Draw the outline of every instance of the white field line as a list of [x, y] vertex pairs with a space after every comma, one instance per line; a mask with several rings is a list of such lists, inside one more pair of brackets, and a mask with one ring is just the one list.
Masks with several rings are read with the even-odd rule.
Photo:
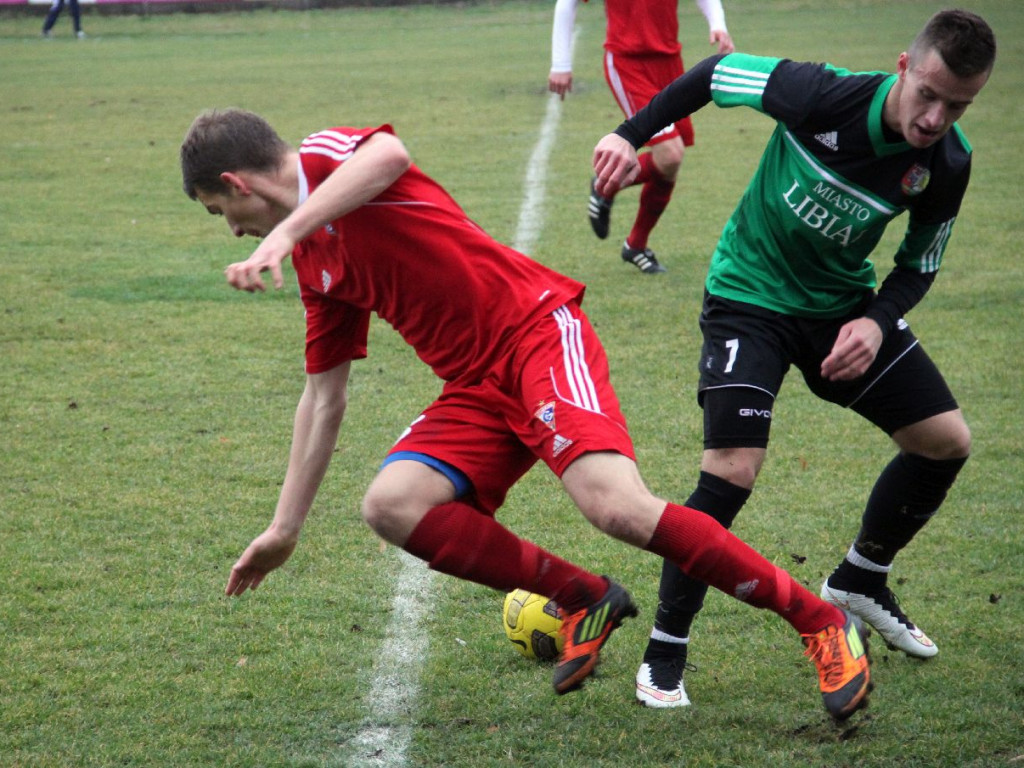
[[512, 247], [524, 253], [530, 253], [535, 245], [544, 224], [544, 204], [546, 197], [546, 182], [549, 156], [556, 136], [561, 113], [561, 100], [552, 93], [548, 101], [545, 117], [540, 130], [540, 136], [528, 163], [524, 185], [524, 195], [517, 228]]
[[[431, 603], [431, 591], [434, 574], [422, 561], [399, 550], [402, 562], [392, 613], [385, 641], [373, 670], [371, 689], [367, 697], [369, 711], [364, 725], [349, 744], [351, 753], [341, 760], [341, 764], [361, 768], [401, 768], [407, 765], [406, 754], [412, 735], [412, 719], [419, 690], [420, 671], [428, 650], [428, 636], [421, 626], [425, 607]], [[531, 252], [543, 227], [548, 161], [556, 135], [561, 112], [561, 100], [553, 93], [549, 98], [538, 141], [532, 153], [527, 167], [523, 200], [513, 247], [524, 253]], [[573, 38], [573, 49], [578, 33], [576, 29]]]
[[410, 714], [415, 711], [420, 670], [429, 648], [428, 634], [421, 629], [425, 607], [431, 604], [431, 587], [435, 574], [427, 568], [426, 563], [398, 549], [402, 563], [391, 616], [385, 641], [377, 656], [372, 678], [371, 689], [367, 698], [369, 711], [366, 722], [352, 741], [356, 753], [342, 764], [356, 766], [400, 767], [406, 764], [405, 754], [412, 736]]

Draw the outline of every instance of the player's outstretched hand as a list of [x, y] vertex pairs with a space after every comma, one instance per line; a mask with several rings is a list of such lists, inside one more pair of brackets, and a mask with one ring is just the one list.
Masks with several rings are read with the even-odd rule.
[[255, 590], [270, 571], [284, 564], [293, 552], [297, 543], [297, 539], [285, 536], [273, 528], [269, 528], [250, 544], [232, 568], [225, 591], [226, 596], [239, 596], [248, 589]]
[[270, 270], [274, 287], [279, 290], [284, 284], [281, 264], [291, 253], [296, 243], [285, 235], [280, 233], [280, 229], [275, 229], [266, 237], [247, 260], [229, 265], [225, 270], [227, 280], [234, 288], [250, 292], [266, 290], [260, 274]]
[[612, 133], [603, 137], [595, 147], [593, 158], [594, 169], [596, 174], [595, 189], [600, 196], [612, 197], [616, 191], [629, 184], [639, 174], [639, 166], [636, 151], [630, 143], [616, 134]]

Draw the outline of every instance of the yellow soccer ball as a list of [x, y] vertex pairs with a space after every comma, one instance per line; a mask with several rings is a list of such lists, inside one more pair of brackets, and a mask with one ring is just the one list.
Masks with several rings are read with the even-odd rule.
[[506, 594], [503, 606], [503, 625], [507, 637], [520, 653], [528, 659], [555, 660], [562, 651], [563, 639], [560, 632], [562, 621], [559, 616], [557, 604], [548, 598], [525, 590], [519, 589]]

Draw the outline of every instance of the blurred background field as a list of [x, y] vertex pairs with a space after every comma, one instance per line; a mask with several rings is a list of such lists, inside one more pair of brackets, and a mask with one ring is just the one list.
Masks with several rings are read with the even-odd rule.
[[[438, 384], [390, 329], [375, 321], [369, 359], [355, 366], [343, 439], [298, 553], [254, 595], [230, 602], [221, 593], [233, 559], [269, 519], [284, 468], [294, 406], [302, 387], [302, 314], [294, 289], [260, 296], [236, 295], [223, 283], [222, 268], [252, 249], [181, 193], [176, 150], [194, 114], [211, 106], [241, 106], [264, 114], [291, 143], [326, 125], [392, 123], [421, 167], [440, 181], [484, 228], [507, 243], [515, 236], [527, 164], [546, 111], [552, 2], [503, 2], [139, 17], [84, 15], [87, 40], [75, 41], [63, 16], [52, 41], [39, 40], [40, 16], [0, 16], [0, 406], [0, 766], [300, 766], [378, 764], [387, 756], [362, 754], [356, 736], [368, 726], [409, 728], [406, 765], [1011, 766], [1024, 762], [1022, 435], [1020, 417], [1024, 274], [1020, 262], [1024, 5], [986, 0], [969, 5], [991, 21], [1001, 44], [995, 74], [962, 123], [975, 149], [974, 177], [939, 279], [909, 320], [954, 387], [974, 432], [975, 452], [941, 513], [896, 564], [897, 592], [943, 651], [925, 665], [875, 646], [876, 692], [868, 712], [840, 730], [828, 723], [798, 640], [775, 618], [712, 594], [692, 637], [691, 710], [659, 714], [632, 705], [633, 679], [656, 603], [659, 563], [589, 529], [545, 469], [537, 469], [514, 491], [499, 518], [513, 529], [628, 585], [643, 610], [609, 645], [600, 677], [575, 696], [555, 699], [547, 667], [522, 660], [500, 628], [501, 594], [438, 576], [417, 650], [425, 659], [417, 698], [385, 723], [373, 722], [370, 680], [387, 629], [400, 559], [359, 521], [358, 502], [387, 447], [438, 391]], [[615, 243], [625, 235], [635, 201], [624, 196], [608, 242], [594, 240], [584, 215], [591, 148], [621, 121], [601, 76], [602, 7], [596, 1], [579, 8], [575, 92], [564, 102], [548, 172], [544, 227], [531, 255], [589, 284], [586, 306], [605, 343], [647, 480], [657, 493], [682, 501], [694, 483], [702, 444], [694, 388], [699, 339], [696, 321], [707, 259], [773, 125], [751, 111], [705, 109], [695, 117], [699, 143], [687, 155], [677, 195], [650, 243], [670, 272], [653, 280], [621, 265]], [[780, 396], [771, 450], [757, 490], [734, 530], [814, 590], [850, 545], [869, 486], [891, 452], [888, 441], [851, 415], [819, 402], [792, 376]], [[729, 29], [742, 51], [833, 62], [851, 69], [889, 69], [937, 3], [840, 0], [832, 3], [727, 1]], [[692, 4], [681, 3], [684, 55], [691, 64], [708, 52], [704, 20]], [[896, 226], [875, 260], [884, 272], [900, 234]]]

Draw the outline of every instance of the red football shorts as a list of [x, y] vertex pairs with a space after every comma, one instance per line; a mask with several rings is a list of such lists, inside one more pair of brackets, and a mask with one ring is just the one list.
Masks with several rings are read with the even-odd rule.
[[[664, 88], [684, 73], [683, 61], [679, 56], [658, 55], [634, 57], [613, 54], [606, 51], [604, 59], [605, 76], [613, 95], [626, 117], [630, 118]], [[648, 147], [675, 137], [681, 137], [685, 146], [692, 146], [694, 142], [694, 130], [689, 116], [657, 132], [647, 143]]]
[[512, 354], [481, 382], [469, 385], [447, 382], [439, 398], [420, 415], [392, 447], [389, 457], [397, 453], [422, 454], [457, 469], [470, 481], [477, 505], [489, 513], [500, 507], [509, 488], [540, 458], [559, 477], [572, 461], [588, 451], [614, 451], [635, 460], [634, 449], [616, 395], [610, 383], [608, 361], [601, 342], [577, 304], [571, 302], [525, 328]]

